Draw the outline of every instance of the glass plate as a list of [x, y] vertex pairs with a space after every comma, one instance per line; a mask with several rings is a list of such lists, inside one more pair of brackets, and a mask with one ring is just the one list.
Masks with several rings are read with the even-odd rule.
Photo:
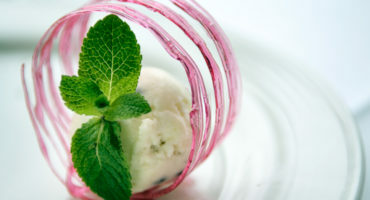
[[[239, 120], [234, 129], [226, 139], [199, 168], [194, 171], [175, 191], [161, 198], [163, 200], [179, 200], [192, 199], [201, 200], [230, 199], [273, 200], [277, 199], [292, 200], [317, 200], [360, 199], [363, 185], [364, 165], [361, 142], [351, 115], [347, 109], [326, 84], [314, 74], [301, 67], [300, 64], [289, 62], [284, 57], [243, 39], [231, 37], [232, 41], [239, 41], [233, 45], [238, 58], [244, 82], [244, 102]], [[3, 172], [4, 178], [0, 185], [5, 189], [0, 195], [1, 199], [72, 199], [65, 188], [54, 176], [41, 155], [27, 114], [2, 117], [6, 130], [13, 130], [14, 134], [10, 134], [7, 141], [1, 145], [6, 153], [10, 148], [13, 154], [4, 154]], [[30, 53], [26, 52], [18, 55], [4, 55], [6, 70], [1, 79], [2, 83], [8, 83], [19, 78], [19, 65]], [[25, 113], [21, 86], [17, 85], [5, 91], [4, 105], [15, 105], [6, 107], [4, 113], [14, 112]], [[176, 60], [172, 63], [162, 62], [156, 55], [152, 56], [157, 62], [155, 66], [176, 64]], [[19, 146], [9, 141], [20, 141]], [[18, 127], [15, 123], [23, 125]]]
[[216, 199], [291, 200], [317, 200], [360, 199], [362, 191], [364, 172], [364, 165], [361, 140], [353, 119], [350, 113], [341, 101], [319, 77], [296, 63], [286, 61], [278, 54], [259, 47], [252, 43], [239, 38], [237, 44], [233, 44], [242, 74], [244, 94], [242, 111], [235, 127], [226, 139], [202, 165], [198, 168], [173, 192], [161, 198], [162, 200], [177, 199], [197, 199], [212, 200]]

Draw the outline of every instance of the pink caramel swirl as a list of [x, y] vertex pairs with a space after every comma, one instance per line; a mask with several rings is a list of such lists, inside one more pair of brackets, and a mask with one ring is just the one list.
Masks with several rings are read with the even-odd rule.
[[[162, 3], [151, 0], [120, 0], [110, 1], [98, 0], [90, 3], [64, 16], [57, 21], [48, 29], [39, 42], [34, 52], [32, 63], [32, 71], [34, 94], [35, 101], [33, 105], [25, 79], [25, 67], [22, 65], [22, 80], [27, 107], [42, 153], [53, 172], [66, 187], [72, 196], [82, 199], [100, 199], [88, 189], [79, 178], [73, 166], [70, 153], [70, 144], [71, 136], [69, 130], [69, 125], [71, 121], [71, 113], [64, 105], [59, 93], [55, 79], [54, 73], [74, 74], [77, 68], [72, 61], [78, 59], [78, 53], [87, 30], [91, 14], [96, 12], [113, 13], [146, 29], [157, 39], [169, 55], [181, 63], [187, 76], [192, 95], [192, 109], [190, 116], [193, 137], [191, 149], [187, 164], [181, 175], [173, 179], [170, 184], [164, 183], [156, 186], [144, 192], [133, 194], [132, 199], [141, 199], [156, 198], [173, 190], [202, 162], [208, 157], [216, 145], [220, 143], [230, 130], [237, 115], [239, 108], [241, 93], [241, 84], [239, 70], [228, 40], [220, 27], [212, 17], [198, 4], [194, 1], [178, 0], [170, 0], [166, 3], [174, 5], [184, 14], [189, 16], [202, 26], [217, 49], [217, 53], [211, 53], [204, 39], [183, 16]], [[197, 47], [205, 62], [212, 81], [213, 90], [212, 94], [207, 93], [204, 81], [204, 76], [201, 72], [198, 65], [181, 44], [154, 20], [129, 5], [141, 6], [148, 12], [156, 12], [177, 26]], [[60, 69], [56, 69], [51, 59], [54, 44], [58, 44], [58, 50], [57, 55], [60, 62]], [[218, 56], [222, 63], [218, 64], [214, 56]], [[51, 157], [51, 152], [58, 156]]]

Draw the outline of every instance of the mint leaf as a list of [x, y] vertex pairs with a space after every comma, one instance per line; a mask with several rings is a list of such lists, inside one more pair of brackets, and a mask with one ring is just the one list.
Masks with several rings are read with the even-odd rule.
[[127, 94], [123, 95], [116, 99], [104, 114], [105, 118], [106, 119], [111, 121], [120, 120], [124, 120], [130, 118], [137, 117], [143, 114], [150, 113], [151, 109], [148, 103], [144, 98], [143, 96], [138, 93], [130, 93], [132, 94]]
[[102, 115], [98, 108], [95, 105], [95, 101], [102, 95], [103, 95], [96, 84], [86, 79], [81, 78], [76, 76], [67, 76], [63, 75], [62, 78], [61, 83], [59, 88], [63, 99], [65, 101], [65, 105], [72, 110], [79, 114], [94, 115]]
[[129, 200], [131, 195], [131, 177], [127, 166], [128, 164], [123, 155], [120, 136], [121, 129], [118, 122], [110, 122], [103, 119], [94, 118], [83, 124], [81, 128], [77, 130], [72, 139], [71, 153], [73, 162], [78, 174], [90, 189], [106, 200]]
[[86, 38], [84, 38], [79, 61], [79, 76], [87, 78], [97, 84], [102, 92], [107, 96], [108, 100], [112, 102], [118, 97], [124, 94], [134, 92], [137, 86], [138, 78], [140, 74], [142, 57], [140, 53], [140, 47], [137, 42], [135, 35], [130, 29], [127, 23], [123, 22], [120, 18], [114, 15], [109, 15], [96, 23], [88, 32]]

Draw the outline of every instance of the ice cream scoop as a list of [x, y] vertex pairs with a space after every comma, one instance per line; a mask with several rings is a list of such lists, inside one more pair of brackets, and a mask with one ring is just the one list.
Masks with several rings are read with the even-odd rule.
[[[178, 82], [176, 79], [166, 72], [157, 68], [149, 67], [144, 67], [141, 72], [138, 84], [138, 92], [142, 94], [149, 103], [152, 111], [137, 118], [119, 121], [121, 126], [121, 136], [123, 149], [125, 156], [129, 163], [132, 180], [132, 193], [140, 192], [178, 176], [184, 168], [187, 162], [191, 147], [192, 139], [192, 131], [189, 119], [189, 114], [191, 110], [191, 95], [184, 85]], [[75, 132], [83, 123], [89, 120], [88, 116], [75, 115], [73, 118], [71, 126], [71, 132]]]

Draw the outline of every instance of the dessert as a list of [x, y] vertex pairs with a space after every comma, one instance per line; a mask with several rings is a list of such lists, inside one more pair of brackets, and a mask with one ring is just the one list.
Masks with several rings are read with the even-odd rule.
[[[214, 149], [230, 131], [238, 112], [241, 84], [237, 66], [230, 46], [221, 28], [208, 12], [194, 1], [177, 0], [165, 2], [136, 0], [132, 1], [102, 1], [98, 0], [89, 3], [57, 20], [45, 33], [35, 48], [32, 65], [34, 96], [30, 95], [25, 76], [25, 66], [22, 67], [22, 78], [27, 108], [43, 155], [52, 171], [73, 197], [80, 199], [99, 199], [97, 195], [106, 199], [150, 199], [157, 198], [173, 190], [198, 166], [211, 154]], [[125, 63], [132, 67], [128, 68], [129, 73], [109, 69], [111, 62], [107, 62], [105, 68], [95, 67], [100, 62], [98, 58], [111, 59], [118, 57], [113, 52], [97, 54], [90, 59], [91, 52], [82, 55], [84, 61], [77, 64], [76, 59], [87, 31], [89, 22], [96, 13], [112, 13], [143, 28], [142, 30], [151, 33], [168, 55], [181, 64], [188, 81], [191, 94], [191, 110], [188, 117], [191, 129], [191, 145], [186, 164], [181, 174], [178, 170], [175, 178], [156, 178], [157, 186], [144, 190], [154, 181], [148, 181], [141, 187], [132, 187], [140, 181], [132, 181], [131, 161], [129, 149], [133, 149], [136, 143], [127, 145], [120, 135], [127, 125], [123, 122], [134, 121], [150, 114], [156, 107], [151, 106], [150, 97], [144, 96], [136, 86], [141, 70], [141, 57], [136, 41], [132, 40], [128, 44], [131, 49], [132, 56], [119, 55], [118, 58], [125, 58], [115, 64]], [[161, 22], [145, 14], [146, 11], [158, 14], [177, 27], [188, 38], [186, 42], [196, 46], [203, 58], [193, 58], [178, 40], [183, 40], [170, 34]], [[70, 82], [69, 87], [61, 87], [70, 92], [75, 89], [81, 91], [71, 95], [59, 95], [58, 86], [60, 84], [56, 76], [60, 76], [62, 72], [65, 82]], [[73, 116], [88, 115], [90, 121], [77, 123], [75, 134], [71, 135], [71, 123]], [[104, 48], [105, 41], [110, 41], [117, 48], [127, 45], [109, 40], [103, 40], [85, 49], [89, 51]], [[202, 35], [189, 22], [201, 24], [207, 36]], [[173, 5], [181, 9], [176, 11], [165, 4]], [[211, 81], [212, 86], [206, 89], [205, 81]], [[179, 11], [195, 20], [188, 21]], [[117, 26], [113, 24], [100, 30], [110, 29]], [[118, 84], [123, 77], [128, 84]], [[56, 57], [61, 65], [55, 65], [54, 57]], [[72, 109], [77, 114], [71, 114], [68, 108]], [[78, 76], [73, 76], [79, 66]], [[95, 71], [87, 70], [92, 65]], [[144, 8], [137, 10], [136, 6]], [[213, 52], [208, 47], [214, 47]], [[200, 62], [206, 63], [200, 67]], [[126, 154], [123, 148], [128, 148]], [[105, 36], [112, 35], [106, 32]]]

